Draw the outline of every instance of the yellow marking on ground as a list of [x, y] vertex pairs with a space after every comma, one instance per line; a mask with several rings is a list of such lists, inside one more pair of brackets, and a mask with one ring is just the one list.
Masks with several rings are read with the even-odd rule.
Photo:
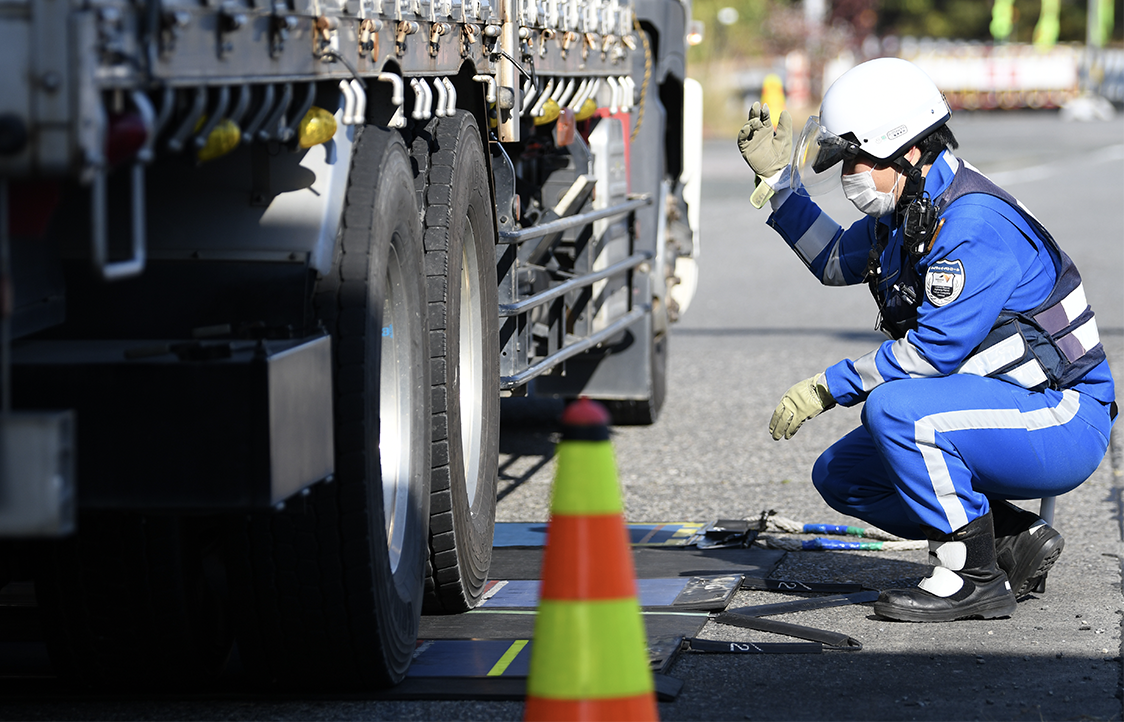
[[501, 676], [506, 670], [526, 645], [528, 644], [529, 640], [515, 640], [512, 644], [491, 669], [486, 676]]

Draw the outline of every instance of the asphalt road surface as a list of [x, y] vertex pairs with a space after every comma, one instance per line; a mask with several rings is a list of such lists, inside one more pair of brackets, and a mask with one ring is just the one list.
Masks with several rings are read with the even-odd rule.
[[[616, 428], [613, 441], [630, 522], [709, 521], [718, 518], [756, 517], [765, 509], [805, 522], [858, 523], [833, 511], [821, 501], [809, 482], [809, 469], [820, 452], [859, 423], [859, 408], [833, 410], [807, 423], [793, 440], [773, 443], [766, 430], [773, 408], [788, 387], [844, 357], [857, 358], [881, 342], [867, 288], [822, 288], [747, 201], [753, 182], [731, 139], [705, 148], [703, 199], [703, 250], [699, 294], [672, 333], [668, 395], [661, 419], [652, 427]], [[680, 655], [669, 673], [684, 683], [677, 700], [659, 705], [662, 719], [783, 720], [960, 720], [1121, 719], [1122, 530], [1120, 441], [1118, 432], [1109, 455], [1085, 485], [1057, 500], [1056, 527], [1067, 537], [1065, 551], [1050, 577], [1046, 592], [1023, 600], [1012, 619], [926, 625], [893, 623], [875, 618], [869, 606], [853, 605], [784, 615], [784, 621], [844, 633], [863, 642], [863, 651], [809, 655]], [[1053, 233], [1081, 270], [1114, 371], [1124, 381], [1124, 121], [1066, 124], [1053, 112], [955, 115], [952, 124], [963, 156], [1023, 201]], [[21, 718], [332, 719], [522, 719], [520, 702], [386, 702], [355, 700], [224, 701], [202, 700], [39, 702], [0, 709], [0, 716]], [[499, 521], [546, 521], [553, 464], [555, 404], [506, 403], [500, 466]], [[856, 582], [879, 588], [912, 584], [927, 572], [924, 552], [789, 552], [774, 576], [808, 582]], [[784, 637], [708, 623], [700, 636], [727, 641], [793, 641]], [[739, 591], [731, 608], [797, 598], [773, 592]], [[858, 217], [840, 194], [823, 205], [839, 223]]]

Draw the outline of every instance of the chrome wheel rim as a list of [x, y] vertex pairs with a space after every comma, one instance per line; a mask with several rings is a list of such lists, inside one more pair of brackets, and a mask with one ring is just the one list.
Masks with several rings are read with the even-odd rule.
[[460, 350], [458, 364], [460, 415], [460, 432], [466, 491], [469, 507], [475, 503], [480, 470], [483, 427], [483, 383], [484, 365], [482, 296], [478, 281], [480, 274], [475, 234], [471, 223], [466, 221], [462, 247], [461, 282], [459, 320]]
[[408, 300], [405, 293], [403, 270], [396, 248], [392, 242], [386, 271], [380, 349], [379, 407], [379, 452], [387, 544], [391, 571], [396, 570], [402, 555], [406, 532], [410, 485], [413, 474], [411, 449], [413, 445], [411, 417], [413, 390], [411, 379], [413, 334], [418, 332], [410, 322]]

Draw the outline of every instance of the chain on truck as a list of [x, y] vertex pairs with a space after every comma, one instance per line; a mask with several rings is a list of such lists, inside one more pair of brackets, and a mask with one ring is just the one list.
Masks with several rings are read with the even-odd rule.
[[0, 273], [4, 281], [0, 346], [0, 586], [32, 583], [53, 667], [63, 678], [89, 684], [195, 685], [214, 677], [236, 656], [251, 680], [304, 687], [379, 687], [400, 681], [415, 649], [420, 614], [463, 612], [479, 602], [488, 574], [495, 514], [501, 396], [524, 395], [605, 400], [619, 423], [652, 423], [664, 399], [669, 327], [693, 296], [698, 241], [701, 92], [685, 75], [685, 35], [691, 8], [677, 0], [150, 0], [0, 0]]

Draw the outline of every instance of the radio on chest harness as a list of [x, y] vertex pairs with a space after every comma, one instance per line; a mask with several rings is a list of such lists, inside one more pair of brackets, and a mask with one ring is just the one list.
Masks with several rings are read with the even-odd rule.
[[868, 258], [866, 280], [880, 311], [876, 327], [893, 339], [903, 338], [908, 330], [916, 327], [917, 309], [921, 301], [922, 277], [915, 269], [915, 263], [929, 251], [943, 224], [938, 209], [925, 191], [925, 178], [921, 169], [935, 160], [939, 152], [928, 151], [912, 166], [903, 156], [891, 163], [906, 175], [906, 183], [896, 215], [900, 215], [903, 238], [903, 245], [899, 280], [884, 292], [881, 287], [883, 273], [881, 257], [890, 239], [890, 229], [882, 223], [876, 223], [876, 242], [872, 247]]

